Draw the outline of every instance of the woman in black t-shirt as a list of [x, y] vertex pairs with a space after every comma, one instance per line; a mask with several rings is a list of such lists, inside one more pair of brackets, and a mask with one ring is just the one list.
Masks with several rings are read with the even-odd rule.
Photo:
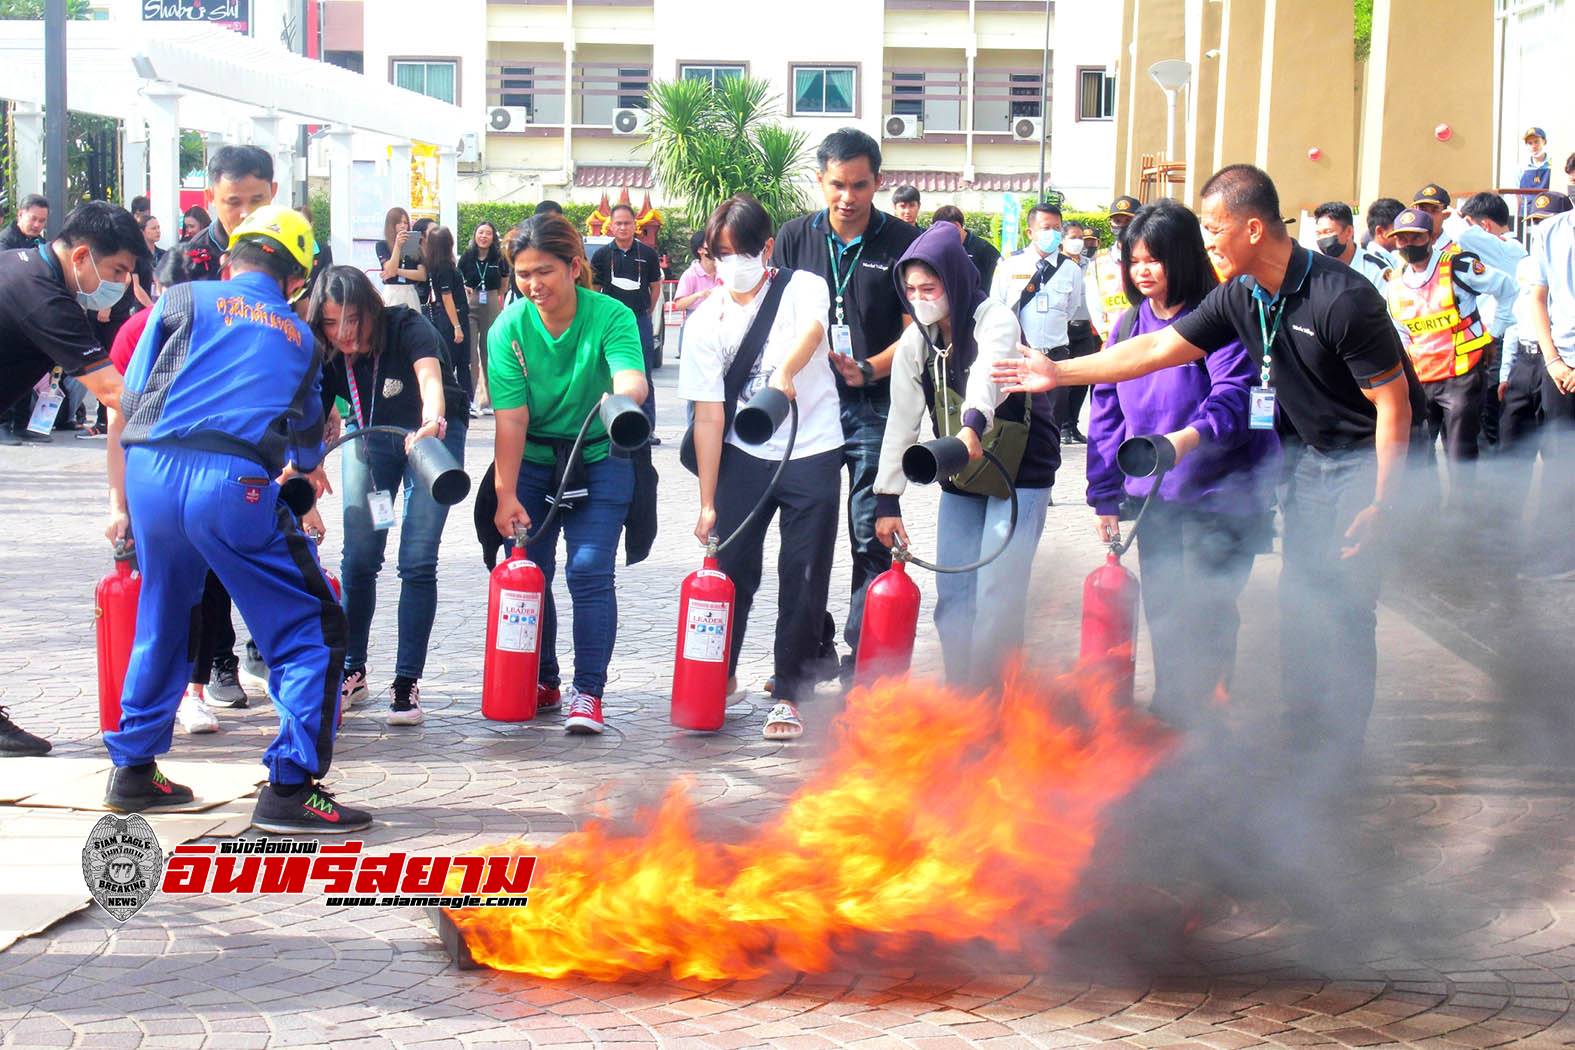
[[413, 236], [409, 214], [403, 207], [393, 207], [386, 213], [384, 238], [375, 245], [376, 256], [381, 266], [381, 277], [383, 282], [382, 299], [387, 306], [400, 305], [416, 309], [421, 305], [416, 288], [426, 282], [427, 274], [424, 265], [406, 266], [405, 245]]
[[509, 268], [500, 247], [496, 228], [491, 222], [482, 221], [475, 229], [469, 246], [459, 260], [459, 270], [467, 291], [472, 339], [472, 391], [476, 390], [476, 371], [479, 367], [482, 389], [473, 399], [484, 412], [490, 412], [490, 398], [485, 391], [487, 360], [487, 341], [491, 324], [501, 308], [504, 278]]
[[366, 667], [369, 635], [396, 489], [405, 493], [398, 561], [401, 588], [390, 725], [416, 725], [422, 721], [418, 681], [422, 673], [436, 609], [438, 548], [449, 508], [433, 500], [408, 463], [408, 448], [417, 439], [435, 435], [461, 463], [468, 420], [465, 397], [455, 377], [448, 350], [431, 324], [418, 312], [401, 306], [385, 307], [369, 279], [356, 267], [338, 266], [325, 270], [314, 288], [308, 315], [310, 325], [326, 349], [322, 388], [325, 407], [337, 396], [351, 404], [348, 427], [395, 425], [415, 432], [405, 440], [379, 432], [346, 445], [341, 483], [344, 510], [342, 578], [348, 627], [341, 709], [368, 697]]
[[426, 313], [448, 350], [465, 397], [462, 408], [471, 414], [474, 397], [468, 329], [469, 325], [468, 306], [464, 282], [455, 262], [453, 232], [445, 226], [435, 226], [428, 229], [423, 241], [423, 263], [428, 275], [425, 307]]

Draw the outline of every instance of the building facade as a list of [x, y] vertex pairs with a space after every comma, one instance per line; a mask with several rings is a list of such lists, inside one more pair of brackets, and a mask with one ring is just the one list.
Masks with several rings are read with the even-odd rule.
[[[879, 138], [885, 155], [883, 191], [906, 181], [921, 187], [927, 208], [950, 202], [967, 208], [998, 207], [1002, 192], [1038, 193], [1041, 133], [1046, 134], [1047, 183], [1075, 205], [1100, 206], [1111, 197], [1110, 158], [1115, 138], [1115, 51], [1119, 27], [1106, 0], [1059, 0], [1020, 0], [795, 0], [788, 14], [768, 5], [720, 5], [704, 0], [453, 0], [440, 6], [408, 0], [323, 0], [325, 57], [373, 77], [455, 103], [470, 122], [458, 165], [463, 200], [597, 200], [605, 190], [653, 190], [641, 150], [646, 92], [654, 80], [746, 74], [770, 83], [784, 123], [804, 130], [813, 142], [837, 127], [854, 125]], [[1047, 19], [1050, 39], [1049, 90], [1042, 83]]]

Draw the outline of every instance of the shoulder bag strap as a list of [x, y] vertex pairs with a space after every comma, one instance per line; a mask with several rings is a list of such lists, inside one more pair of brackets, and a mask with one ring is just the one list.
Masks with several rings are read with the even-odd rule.
[[784, 292], [793, 271], [779, 268], [774, 275], [760, 307], [742, 341], [738, 352], [724, 379], [724, 409], [726, 421], [725, 434], [730, 427], [737, 400], [755, 365], [761, 357]]
[[1013, 310], [1014, 314], [1019, 313], [1035, 296], [1046, 281], [1053, 277], [1060, 267], [1062, 256], [1058, 252], [1043, 258], [1036, 268], [1035, 272], [1024, 287], [1017, 303]]

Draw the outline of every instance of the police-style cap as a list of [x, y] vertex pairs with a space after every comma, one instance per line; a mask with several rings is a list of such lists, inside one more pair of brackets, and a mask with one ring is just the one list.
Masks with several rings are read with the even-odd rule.
[[1141, 206], [1140, 202], [1132, 196], [1124, 195], [1116, 198], [1110, 206], [1109, 211], [1110, 216], [1121, 215], [1133, 216]]
[[1547, 136], [1545, 132], [1541, 127], [1535, 126], [1531, 126], [1526, 129], [1522, 136], [1523, 141], [1534, 136], [1546, 140]]
[[1572, 210], [1572, 204], [1570, 197], [1563, 193], [1552, 191], [1547, 191], [1537, 194], [1532, 201], [1528, 217], [1540, 219]]
[[1391, 229], [1393, 233], [1410, 232], [1417, 232], [1432, 236], [1435, 232], [1431, 216], [1427, 213], [1415, 208], [1409, 208], [1404, 210], [1397, 216]]
[[1413, 198], [1412, 205], [1433, 204], [1443, 208], [1448, 208], [1451, 202], [1451, 198], [1447, 190], [1435, 184], [1430, 183], [1417, 191]]

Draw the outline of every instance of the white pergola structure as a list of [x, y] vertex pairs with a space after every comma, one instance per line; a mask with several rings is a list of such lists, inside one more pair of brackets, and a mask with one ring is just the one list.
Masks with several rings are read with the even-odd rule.
[[[293, 203], [295, 149], [300, 125], [320, 125], [327, 140], [330, 171], [332, 246], [336, 260], [352, 257], [352, 136], [385, 140], [393, 148], [387, 194], [390, 205], [409, 207], [411, 142], [439, 145], [440, 223], [454, 229], [457, 221], [458, 151], [466, 125], [464, 112], [458, 107], [272, 46], [221, 28], [192, 25], [73, 21], [68, 24], [68, 104], [73, 111], [109, 116], [125, 121], [125, 187], [140, 187], [145, 161], [154, 215], [178, 217], [180, 130], [198, 130], [235, 142], [259, 145], [274, 156], [280, 203]], [[42, 189], [44, 74], [44, 34], [42, 21], [0, 21], [0, 97], [16, 101], [18, 184], [25, 190]], [[163, 223], [166, 242], [178, 235], [179, 221]]]

